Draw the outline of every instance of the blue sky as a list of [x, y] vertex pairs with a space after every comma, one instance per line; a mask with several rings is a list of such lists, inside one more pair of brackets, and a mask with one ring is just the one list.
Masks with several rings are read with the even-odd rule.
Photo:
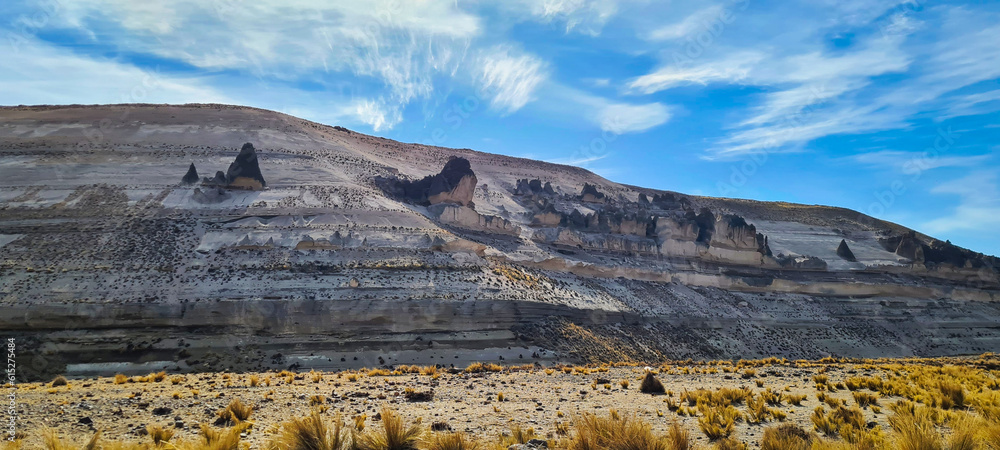
[[498, 2], [442, 0], [311, 1], [307, 0], [235, 0], [131, 2], [115, 0], [7, 0], [0, 7], [0, 104], [228, 102], [270, 109], [403, 141], [472, 149], [578, 165], [618, 182], [696, 194], [843, 206], [893, 221], [981, 252], [1000, 254], [1000, 8], [999, 2], [960, 2], [841, 0], [731, 1], [551, 0]]

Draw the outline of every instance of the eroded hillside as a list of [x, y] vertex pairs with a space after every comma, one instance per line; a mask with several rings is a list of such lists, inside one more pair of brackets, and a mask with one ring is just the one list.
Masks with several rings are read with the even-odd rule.
[[458, 363], [475, 359], [576, 360], [677, 358], [955, 355], [1000, 348], [1000, 308], [996, 260], [846, 209], [699, 197], [620, 185], [578, 168], [478, 152], [401, 143], [257, 109], [217, 105], [168, 106], [128, 105], [0, 108], [0, 294], [5, 311], [0, 326], [24, 337], [32, 374], [89, 373], [169, 367], [192, 369], [315, 367], [342, 368], [403, 363]]

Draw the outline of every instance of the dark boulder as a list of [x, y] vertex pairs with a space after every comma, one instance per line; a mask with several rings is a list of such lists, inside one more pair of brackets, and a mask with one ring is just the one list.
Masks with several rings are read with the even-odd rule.
[[842, 239], [836, 251], [837, 255], [847, 261], [856, 262], [857, 260], [855, 256], [848, 246], [846, 240]]
[[245, 143], [234, 161], [230, 165], [225, 175], [228, 185], [234, 187], [240, 187], [252, 189], [261, 189], [266, 187], [266, 182], [263, 177], [259, 167], [258, 157], [254, 147], [251, 143]]
[[467, 159], [459, 157], [452, 157], [445, 165], [440, 173], [428, 176], [416, 181], [396, 181], [389, 186], [389, 191], [408, 202], [416, 204], [427, 205], [442, 203], [451, 203], [465, 206], [471, 205], [476, 185], [478, 181]]
[[187, 172], [182, 179], [182, 183], [188, 185], [194, 184], [198, 182], [200, 178], [199, 177], [195, 165], [191, 163]]

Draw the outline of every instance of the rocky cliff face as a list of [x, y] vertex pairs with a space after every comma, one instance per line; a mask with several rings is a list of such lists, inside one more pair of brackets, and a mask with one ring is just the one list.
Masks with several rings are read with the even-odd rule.
[[[630, 335], [670, 357], [837, 356], [894, 356], [979, 353], [1000, 347], [1000, 283], [997, 259], [951, 245], [907, 228], [837, 208], [700, 197], [618, 184], [578, 168], [464, 150], [404, 144], [261, 110], [221, 105], [154, 106], [130, 105], [124, 122], [121, 107], [54, 107], [0, 108], [0, 135], [0, 298], [4, 329], [20, 330], [45, 362], [38, 373], [65, 372], [68, 364], [163, 361], [193, 368], [202, 357], [178, 354], [178, 341], [193, 343], [205, 353], [236, 354], [232, 367], [285, 368], [293, 355], [338, 361], [344, 355], [437, 349], [443, 341], [460, 350], [489, 356], [488, 347], [547, 346], [546, 333], [534, 333], [556, 315], [586, 328]], [[192, 187], [177, 183], [182, 166], [214, 167], [232, 161], [231, 168]], [[80, 142], [80, 124], [112, 122], [101, 145]], [[245, 145], [233, 162], [233, 145], [251, 140], [257, 146]], [[177, 133], [211, 122], [213, 130]], [[82, 150], [88, 152], [86, 161], [66, 157]], [[572, 361], [572, 354], [550, 357]], [[25, 133], [43, 127], [45, 134]]]

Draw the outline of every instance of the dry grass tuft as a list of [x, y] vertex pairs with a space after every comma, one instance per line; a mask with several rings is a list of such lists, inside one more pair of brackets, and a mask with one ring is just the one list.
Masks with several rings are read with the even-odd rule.
[[226, 408], [218, 411], [217, 415], [223, 420], [231, 424], [238, 424], [247, 421], [253, 411], [253, 407], [242, 403], [239, 399], [233, 399]]
[[339, 415], [334, 421], [332, 430], [315, 409], [309, 416], [293, 419], [282, 424], [282, 432], [269, 445], [269, 449], [274, 450], [337, 450], [348, 448], [348, 433], [344, 428], [344, 424]]
[[655, 435], [652, 431], [650, 425], [642, 421], [626, 416], [620, 416], [613, 410], [608, 417], [599, 417], [593, 414], [585, 413], [576, 420], [577, 428], [576, 436], [570, 441], [567, 448], [571, 450], [589, 450], [596, 449], [619, 450], [683, 450], [689, 447], [688, 437], [685, 432], [678, 427], [666, 436]]
[[382, 428], [382, 433], [367, 433], [357, 436], [354, 445], [360, 450], [415, 450], [422, 431], [418, 423], [407, 427], [400, 416], [387, 406], [383, 406], [381, 410]]
[[440, 433], [431, 433], [423, 442], [422, 450], [476, 450], [480, 448], [480, 444], [468, 437], [465, 433], [457, 432], [444, 432]]
[[154, 446], [161, 446], [169, 441], [174, 435], [176, 431], [172, 428], [165, 428], [161, 426], [149, 424], [146, 428], [148, 435], [153, 442]]
[[798, 426], [793, 424], [783, 424], [776, 427], [772, 427], [765, 429], [761, 443], [761, 450], [810, 450], [814, 436], [805, 430]]

